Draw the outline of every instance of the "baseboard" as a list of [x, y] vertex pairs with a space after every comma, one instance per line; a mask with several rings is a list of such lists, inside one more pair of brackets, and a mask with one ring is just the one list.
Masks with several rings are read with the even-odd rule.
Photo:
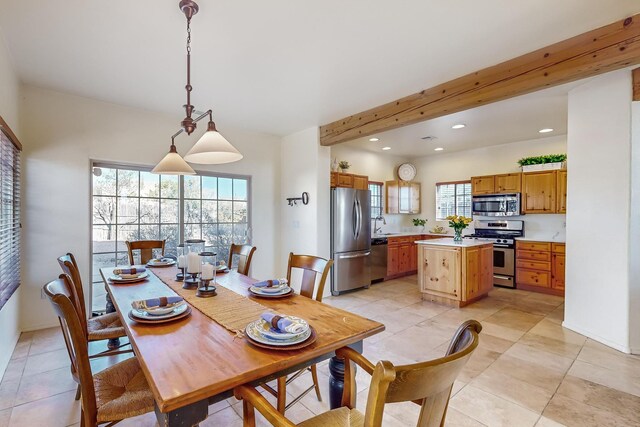
[[575, 332], [585, 336], [601, 343], [607, 346], [624, 353], [629, 354], [633, 353], [636, 354], [638, 350], [634, 351], [627, 345], [622, 345], [618, 343], [613, 342], [589, 331], [579, 327], [572, 325], [565, 320], [562, 324], [562, 326]]
[[22, 328], [22, 332], [30, 332], [54, 327], [58, 327], [61, 325], [57, 322], [44, 322], [46, 323], [25, 326]]

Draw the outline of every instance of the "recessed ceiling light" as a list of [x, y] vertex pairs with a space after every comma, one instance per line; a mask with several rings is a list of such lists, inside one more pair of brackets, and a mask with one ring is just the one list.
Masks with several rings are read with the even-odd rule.
[[442, 151], [445, 149], [441, 147], [437, 147], [439, 148], [435, 148], [434, 151]]
[[540, 130], [539, 129], [539, 133], [548, 133], [553, 131], [555, 129], [549, 128], [545, 128]]
[[370, 138], [369, 141], [371, 142], [375, 142], [379, 141], [379, 138], [373, 137], [374, 138]]
[[466, 127], [466, 125], [461, 123], [460, 124], [456, 124], [452, 126], [452, 129], [461, 129]]
[[384, 151], [389, 150], [392, 148], [390, 147], [386, 146], [388, 147], [383, 147], [382, 150], [386, 150]]

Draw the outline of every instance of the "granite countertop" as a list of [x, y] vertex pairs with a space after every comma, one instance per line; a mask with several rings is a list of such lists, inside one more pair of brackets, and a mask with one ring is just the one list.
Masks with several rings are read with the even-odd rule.
[[561, 243], [566, 243], [566, 235], [560, 235], [556, 236], [552, 235], [530, 235], [532, 236], [520, 237], [516, 237], [515, 240], [518, 241], [529, 241], [540, 242]]
[[456, 242], [451, 238], [443, 238], [439, 239], [425, 240], [416, 241], [415, 244], [430, 245], [446, 246], [453, 247], [471, 247], [487, 245], [492, 245], [492, 243], [490, 242], [467, 238], [460, 242]]

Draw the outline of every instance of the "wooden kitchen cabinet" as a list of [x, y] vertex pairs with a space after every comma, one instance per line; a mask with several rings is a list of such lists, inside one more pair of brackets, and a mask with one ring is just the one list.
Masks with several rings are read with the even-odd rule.
[[473, 195], [491, 194], [495, 193], [495, 175], [490, 175], [486, 176], [473, 177], [471, 178], [472, 194]]
[[557, 171], [545, 171], [525, 173], [522, 174], [522, 191], [523, 195], [522, 206], [523, 213], [556, 213]]
[[516, 241], [516, 288], [532, 291], [564, 296], [564, 256], [565, 244], [559, 243], [524, 241]]
[[567, 170], [557, 170], [556, 195], [557, 199], [556, 212], [559, 213], [566, 213], [567, 191]]
[[556, 290], [564, 292], [565, 286], [565, 244], [558, 244], [554, 243], [552, 251], [553, 251], [552, 256], [551, 269], [552, 273], [551, 278], [551, 287]]
[[386, 213], [391, 214], [419, 214], [421, 210], [421, 187], [420, 183], [403, 181], [399, 180], [385, 182], [386, 206], [385, 204]]
[[387, 276], [390, 277], [396, 276], [399, 272], [399, 259], [400, 249], [398, 245], [388, 244], [387, 253]]
[[368, 177], [366, 176], [351, 174], [335, 172], [331, 172], [330, 182], [331, 188], [338, 187], [347, 188], [351, 188], [363, 190], [368, 190]]
[[454, 244], [445, 246], [423, 243], [418, 246], [418, 278], [421, 291], [425, 300], [461, 307], [482, 298], [493, 288], [493, 248], [492, 244], [459, 247]]
[[419, 235], [413, 235], [409, 236], [388, 237], [387, 256], [387, 271], [386, 280], [414, 274], [417, 272], [418, 258], [418, 246], [415, 242], [419, 240], [423, 240], [441, 238], [441, 236]]
[[520, 193], [521, 189], [522, 173], [511, 173], [509, 174], [505, 174], [495, 175], [495, 193]]

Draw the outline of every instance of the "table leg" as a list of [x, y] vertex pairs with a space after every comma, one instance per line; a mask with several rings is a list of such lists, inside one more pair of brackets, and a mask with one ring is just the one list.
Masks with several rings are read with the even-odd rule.
[[[329, 362], [329, 368], [330, 378], [329, 376], [330, 409], [335, 409], [341, 407], [341, 405], [344, 388], [345, 363], [344, 359], [333, 356]], [[361, 353], [363, 350], [363, 343], [361, 341], [348, 346]], [[355, 383], [353, 387], [356, 387]]]
[[155, 404], [155, 411], [159, 427], [194, 427], [199, 425], [199, 423], [205, 421], [208, 416], [208, 408], [209, 404], [208, 400], [203, 400], [167, 413], [160, 412], [159, 408]]
[[[107, 290], [106, 295], [106, 313], [111, 313], [116, 312], [115, 306], [114, 305], [111, 299], [110, 293], [109, 293], [107, 288], [105, 284], [105, 289]], [[120, 340], [119, 338], [115, 338], [113, 339], [109, 339], [107, 345], [108, 349], [115, 349], [120, 347]]]

